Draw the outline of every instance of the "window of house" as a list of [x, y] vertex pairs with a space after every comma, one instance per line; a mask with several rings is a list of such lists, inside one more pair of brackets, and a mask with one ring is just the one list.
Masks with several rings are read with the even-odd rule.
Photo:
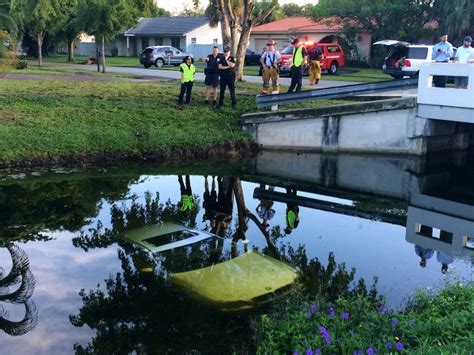
[[196, 44], [197, 42], [197, 38], [191, 38], [191, 42], [192, 44]]
[[176, 48], [180, 50], [181, 50], [180, 45], [180, 37], [171, 37], [171, 46]]
[[143, 37], [141, 38], [142, 48], [145, 48], [149, 46], [149, 38], [147, 37]]
[[162, 46], [163, 44], [163, 38], [161, 37], [156, 37], [155, 40], [155, 45], [158, 46]]
[[213, 45], [218, 45], [218, 40], [219, 39], [215, 38], [213, 40]]

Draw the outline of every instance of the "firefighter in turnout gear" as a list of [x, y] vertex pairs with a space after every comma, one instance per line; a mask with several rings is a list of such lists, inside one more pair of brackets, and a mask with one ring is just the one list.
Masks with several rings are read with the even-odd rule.
[[269, 86], [269, 82], [271, 78], [272, 81], [272, 93], [279, 93], [279, 87], [278, 83], [279, 77], [279, 71], [278, 66], [281, 61], [281, 55], [278, 50], [274, 49], [276, 44], [274, 40], [269, 40], [267, 44], [267, 51], [263, 52], [261, 57], [260, 62], [262, 66], [262, 75], [263, 83], [262, 94], [268, 94]]

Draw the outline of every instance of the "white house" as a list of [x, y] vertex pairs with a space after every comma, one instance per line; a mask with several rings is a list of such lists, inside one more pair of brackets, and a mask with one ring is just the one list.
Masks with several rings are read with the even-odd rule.
[[214, 45], [222, 46], [222, 38], [220, 24], [215, 27], [210, 27], [208, 17], [192, 17], [178, 16], [175, 17], [142, 18], [134, 28], [130, 29], [116, 39], [116, 46], [119, 56], [138, 56], [145, 47], [157, 45], [169, 45], [192, 54], [196, 58], [204, 57], [211, 53]]

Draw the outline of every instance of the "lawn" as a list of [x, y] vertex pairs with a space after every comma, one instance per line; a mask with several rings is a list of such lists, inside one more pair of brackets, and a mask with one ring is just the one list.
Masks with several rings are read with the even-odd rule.
[[[323, 72], [322, 80], [352, 81], [357, 82], [373, 82], [393, 79], [388, 75], [385, 74], [379, 69], [348, 67], [343, 67], [338, 75], [330, 75]], [[132, 67], [143, 68], [143, 66], [139, 64], [139, 59], [136, 57], [107, 57], [107, 65], [111, 66], [126, 67]], [[45, 62], [54, 63], [67, 63], [67, 56], [62, 55], [44, 57]], [[254, 76], [258, 75], [259, 70], [258, 66], [244, 66], [244, 75], [249, 75]], [[204, 72], [204, 62], [196, 62], [197, 72]], [[179, 70], [179, 67], [175, 66], [163, 66], [161, 70]], [[86, 61], [87, 57], [76, 56], [76, 63], [83, 63]], [[35, 60], [34, 59], [30, 59], [30, 63], [34, 66]]]
[[[71, 157], [75, 160], [86, 160], [91, 156], [106, 156], [135, 157], [149, 154], [164, 157], [175, 157], [177, 152], [205, 152], [217, 147], [246, 146], [251, 142], [250, 137], [240, 129], [240, 118], [243, 113], [257, 111], [255, 104], [255, 93], [260, 85], [249, 83], [237, 83], [238, 108], [231, 110], [227, 95], [224, 109], [217, 110], [203, 104], [204, 83], [197, 82], [193, 91], [193, 102], [181, 111], [176, 104], [179, 88], [179, 81], [137, 83], [125, 81], [93, 81], [81, 80], [80, 76], [71, 74], [71, 80], [16, 80], [0, 79], [0, 166], [23, 161], [30, 162]], [[320, 101], [303, 105], [321, 106], [333, 104], [339, 101]], [[34, 71], [49, 70], [45, 68]]]

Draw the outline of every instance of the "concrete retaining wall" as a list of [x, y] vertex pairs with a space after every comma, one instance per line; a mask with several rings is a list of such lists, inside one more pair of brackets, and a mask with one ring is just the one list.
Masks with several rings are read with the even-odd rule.
[[366, 102], [360, 102], [321, 108], [312, 108], [295, 110], [266, 112], [242, 115], [242, 122], [243, 128], [252, 135], [256, 142], [265, 148], [299, 150], [311, 150], [329, 152], [355, 152], [423, 155], [433, 151], [467, 149], [469, 145], [469, 129], [462, 124], [454, 122], [438, 121], [417, 117], [416, 98], [398, 98]]

